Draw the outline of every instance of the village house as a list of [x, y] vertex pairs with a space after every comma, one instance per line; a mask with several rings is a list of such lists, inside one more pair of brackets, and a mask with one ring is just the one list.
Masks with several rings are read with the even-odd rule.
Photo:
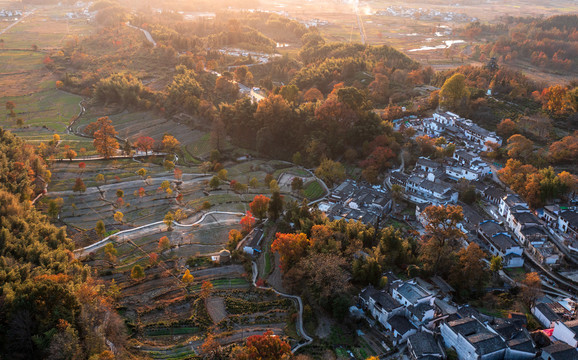
[[578, 320], [568, 321], [564, 322], [560, 321], [556, 321], [554, 325], [554, 329], [552, 335], [555, 338], [575, 348], [578, 346]]
[[421, 157], [417, 159], [416, 168], [421, 170], [425, 172], [434, 172], [439, 169], [442, 168], [442, 164], [433, 160], [423, 157]]
[[367, 310], [371, 315], [376, 320], [385, 327], [387, 327], [387, 322], [392, 316], [404, 314], [404, 307], [394, 299], [384, 290], [378, 290], [370, 285], [361, 291], [359, 298], [363, 309]]
[[578, 238], [578, 212], [574, 211], [563, 211], [559, 213], [558, 222], [558, 228], [561, 232], [569, 234], [574, 238]]
[[526, 207], [527, 209], [527, 204], [517, 195], [513, 194], [509, 194], [507, 195], [501, 199], [499, 206], [499, 211], [500, 215], [507, 219], [511, 216], [510, 209], [514, 207], [515, 206], [522, 205]]
[[319, 204], [318, 207], [321, 211], [325, 212], [329, 218], [336, 220], [344, 218], [360, 221], [366, 224], [370, 224], [374, 225], [391, 209], [392, 199], [389, 191], [379, 186], [372, 187], [358, 183], [352, 180], [346, 180], [333, 190], [328, 200]]
[[386, 329], [390, 330], [393, 334], [394, 339], [393, 340], [394, 345], [398, 345], [406, 342], [410, 336], [417, 332], [417, 328], [405, 317], [401, 315], [395, 315], [389, 319], [386, 325]]
[[562, 318], [557, 314], [555, 313], [549, 304], [541, 302], [535, 305], [531, 310], [532, 313], [544, 328], [548, 329], [554, 327], [556, 321], [558, 321]]
[[497, 334], [489, 330], [481, 323], [477, 319], [470, 317], [460, 319], [441, 324], [440, 329], [444, 341], [447, 348], [454, 348], [460, 360], [481, 359], [486, 360], [503, 359], [507, 348], [506, 344], [502, 338]]
[[409, 355], [412, 360], [426, 360], [445, 359], [445, 353], [442, 348], [435, 339], [431, 333], [425, 331], [421, 331], [410, 336], [409, 337], [407, 342]]
[[415, 280], [410, 280], [405, 282], [401, 282], [392, 286], [392, 297], [406, 307], [411, 305], [415, 306], [420, 303], [427, 303], [431, 304], [433, 301], [433, 294], [425, 289], [421, 286], [417, 284]]
[[541, 359], [546, 360], [574, 360], [578, 358], [578, 350], [574, 347], [573, 347], [561, 341], [557, 341], [542, 349], [542, 354]]
[[515, 320], [498, 318], [494, 318], [485, 324], [486, 328], [491, 332], [498, 334], [502, 340], [506, 343], [506, 351], [504, 355], [504, 359], [517, 359], [521, 360], [530, 359], [534, 359], [536, 354], [536, 348], [531, 336], [525, 327], [525, 323], [521, 324]]
[[546, 242], [542, 243], [535, 242], [530, 244], [529, 248], [531, 252], [534, 256], [536, 260], [545, 265], [556, 266], [560, 264], [560, 255], [558, 251], [555, 246], [551, 244]]
[[522, 267], [524, 263], [524, 260], [522, 256], [523, 251], [522, 247], [517, 244], [508, 233], [499, 233], [494, 235], [490, 238], [488, 240], [490, 244], [490, 251], [493, 256], [500, 256], [503, 260], [503, 265], [505, 268]]
[[484, 199], [497, 206], [499, 206], [500, 202], [501, 201], [503, 197], [507, 195], [505, 191], [495, 185], [491, 185], [486, 187], [485, 188], [481, 193], [481, 194]]

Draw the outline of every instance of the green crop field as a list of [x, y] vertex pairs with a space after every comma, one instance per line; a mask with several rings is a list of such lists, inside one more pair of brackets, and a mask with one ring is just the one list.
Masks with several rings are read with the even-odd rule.
[[323, 188], [319, 183], [318, 181], [314, 181], [307, 184], [304, 189], [305, 197], [309, 200], [315, 200], [323, 196], [325, 192]]

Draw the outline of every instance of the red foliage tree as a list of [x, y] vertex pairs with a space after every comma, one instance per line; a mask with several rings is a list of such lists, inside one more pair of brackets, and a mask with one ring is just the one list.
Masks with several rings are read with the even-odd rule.
[[247, 212], [247, 214], [241, 219], [240, 223], [242, 227], [242, 232], [245, 234], [249, 233], [253, 227], [255, 223], [255, 219], [251, 212]]
[[273, 360], [288, 359], [291, 353], [291, 345], [279, 337], [274, 335], [272, 331], [269, 330], [261, 335], [255, 335], [248, 337], [245, 346], [236, 348], [234, 351], [233, 358], [240, 360], [258, 359], [265, 360]]
[[269, 203], [271, 199], [263, 195], [256, 195], [253, 201], [249, 204], [250, 206], [251, 212], [261, 220], [264, 218], [267, 212]]
[[153, 138], [146, 136], [140, 136], [135, 143], [135, 145], [139, 150], [144, 151], [147, 156], [148, 156], [148, 151], [152, 150], [154, 145], [155, 141]]

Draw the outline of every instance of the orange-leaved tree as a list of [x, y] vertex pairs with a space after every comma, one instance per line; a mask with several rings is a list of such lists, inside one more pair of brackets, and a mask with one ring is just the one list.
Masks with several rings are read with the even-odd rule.
[[305, 256], [310, 245], [310, 241], [304, 233], [295, 234], [277, 233], [276, 237], [271, 246], [272, 252], [277, 252], [281, 255], [280, 263], [281, 267], [285, 273], [302, 258]]
[[90, 126], [94, 124], [95, 131], [93, 144], [95, 148], [103, 157], [107, 159], [114, 155], [114, 154], [119, 148], [119, 144], [115, 137], [118, 133], [112, 124], [112, 121], [107, 117], [100, 117], [96, 122], [89, 125]]
[[246, 215], [241, 219], [240, 223], [242, 228], [242, 233], [244, 234], [248, 234], [252, 229], [255, 223], [255, 219], [251, 212], [250, 211], [246, 213]]

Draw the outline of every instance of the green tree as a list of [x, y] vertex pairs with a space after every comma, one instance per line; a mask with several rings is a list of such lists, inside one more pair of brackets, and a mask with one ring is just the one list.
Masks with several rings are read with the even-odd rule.
[[452, 110], [456, 109], [466, 101], [468, 94], [465, 81], [466, 79], [464, 75], [459, 73], [457, 73], [445, 81], [441, 89], [440, 94], [440, 104]]
[[218, 188], [220, 186], [221, 182], [218, 176], [213, 176], [209, 183], [209, 185], [213, 190]]
[[105, 238], [104, 237], [106, 233], [106, 228], [104, 222], [101, 220], [100, 220], [96, 223], [95, 230], [95, 231], [99, 239]]
[[137, 280], [137, 281], [145, 277], [144, 269], [139, 265], [136, 265], [132, 268], [131, 273], [131, 277], [133, 280]]
[[117, 249], [115, 248], [113, 243], [107, 243], [104, 248], [105, 260], [109, 262], [113, 266], [116, 261], [116, 257], [118, 253]]
[[326, 158], [327, 159], [322, 160], [320, 165], [315, 171], [315, 175], [321, 179], [329, 186], [342, 182], [345, 178], [345, 170], [344, 166], [340, 163]]
[[48, 215], [52, 218], [56, 218], [60, 212], [63, 204], [64, 202], [62, 198], [55, 198], [57, 199], [53, 199], [49, 200], [48, 205]]
[[274, 191], [271, 200], [269, 203], [268, 210], [269, 218], [271, 218], [274, 222], [278, 219], [280, 215], [283, 211], [283, 198], [280, 193], [279, 191]]

